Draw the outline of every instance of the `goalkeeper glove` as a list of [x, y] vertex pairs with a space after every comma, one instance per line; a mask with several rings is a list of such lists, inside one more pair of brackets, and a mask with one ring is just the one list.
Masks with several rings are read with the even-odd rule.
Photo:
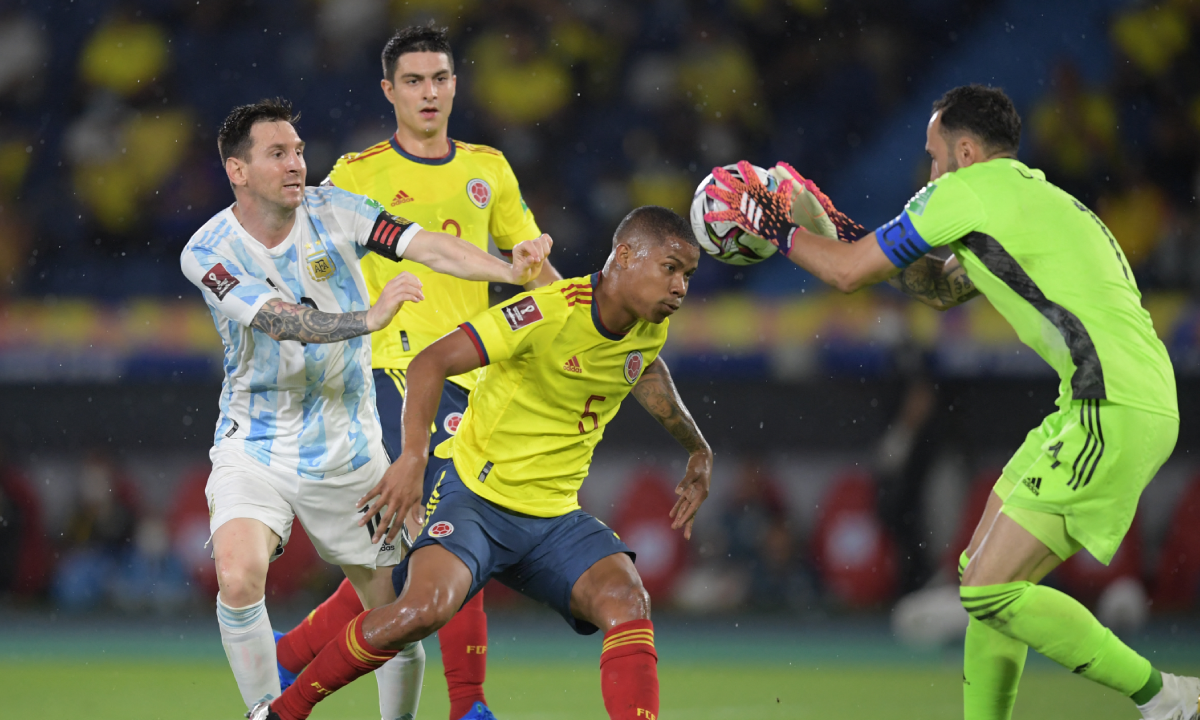
[[792, 180], [792, 210], [790, 219], [792, 223], [807, 230], [811, 233], [846, 242], [854, 242], [866, 233], [866, 229], [835, 208], [831, 200], [817, 186], [812, 180], [805, 178], [788, 163], [781, 162], [767, 172], [781, 185], [787, 180]]
[[792, 179], [787, 179], [772, 192], [760, 181], [752, 165], [746, 161], [739, 161], [737, 165], [742, 177], [741, 181], [722, 167], [713, 168], [712, 174], [716, 182], [705, 189], [710, 198], [726, 203], [728, 209], [706, 213], [703, 218], [707, 222], [732, 222], [744, 231], [770, 241], [786, 253], [790, 246], [791, 235], [796, 226], [791, 222], [792, 198]]

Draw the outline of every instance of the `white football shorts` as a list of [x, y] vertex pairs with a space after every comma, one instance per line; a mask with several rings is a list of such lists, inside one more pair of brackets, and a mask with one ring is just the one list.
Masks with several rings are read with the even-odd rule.
[[223, 523], [236, 518], [249, 518], [261, 521], [281, 538], [281, 544], [271, 559], [278, 558], [289, 539], [294, 516], [299, 519], [320, 556], [331, 564], [384, 567], [398, 564], [402, 558], [401, 542], [370, 542], [378, 519], [361, 527], [357, 524], [364, 514], [354, 506], [381, 478], [389, 463], [382, 448], [367, 464], [349, 473], [315, 480], [265, 465], [241, 451], [217, 448], [210, 453], [213, 465], [205, 490], [210, 512], [210, 533], [214, 533]]

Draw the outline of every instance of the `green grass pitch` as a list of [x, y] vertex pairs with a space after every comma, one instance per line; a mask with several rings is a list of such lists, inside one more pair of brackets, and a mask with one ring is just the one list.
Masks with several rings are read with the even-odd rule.
[[[662, 703], [660, 717], [694, 720], [890, 718], [896, 720], [949, 720], [961, 718], [960, 670], [951, 662], [907, 667], [843, 664], [819, 668], [739, 662], [663, 663], [660, 667]], [[135, 661], [127, 658], [79, 662], [39, 659], [29, 662], [14, 661], [11, 656], [0, 662], [4, 718], [86, 718], [90, 720], [232, 720], [244, 713], [229, 669], [218, 659]], [[500, 720], [605, 720], [597, 664], [576, 659], [570, 662], [495, 661], [488, 669], [487, 693]], [[1023, 680], [1015, 717], [1025, 720], [1072, 718], [1131, 720], [1139, 715], [1128, 700], [1053, 666], [1032, 663]], [[314, 720], [372, 720], [379, 717], [374, 678], [363, 678], [319, 705]], [[419, 719], [443, 720], [449, 711], [440, 664], [432, 657], [428, 665]]]

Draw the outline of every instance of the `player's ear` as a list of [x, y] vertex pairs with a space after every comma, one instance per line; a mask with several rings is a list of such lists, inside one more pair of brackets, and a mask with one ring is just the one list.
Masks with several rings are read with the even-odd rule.
[[617, 244], [613, 251], [614, 260], [616, 261], [617, 266], [623, 268], [628, 267], [632, 258], [632, 251], [631, 246], [623, 242]]
[[394, 103], [393, 94], [393, 85], [391, 81], [385, 78], [381, 80], [381, 88], [388, 101]]
[[973, 136], [963, 133], [956, 144], [955, 151], [957, 158], [959, 167], [966, 167], [982, 160], [983, 158], [979, 144]]
[[245, 162], [238, 158], [232, 156], [226, 159], [225, 168], [230, 183], [235, 186], [243, 186], [247, 184]]

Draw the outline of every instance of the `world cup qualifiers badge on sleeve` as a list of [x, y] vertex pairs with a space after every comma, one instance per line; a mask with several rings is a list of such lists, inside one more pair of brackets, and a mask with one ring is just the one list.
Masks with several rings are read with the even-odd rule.
[[469, 181], [466, 188], [468, 196], [472, 202], [480, 209], [485, 209], [490, 201], [491, 195], [491, 190], [490, 186], [485, 180], [476, 178]]
[[513, 331], [529, 325], [544, 318], [534, 297], [527, 297], [503, 308], [502, 313]]
[[624, 376], [628, 383], [632, 385], [637, 381], [642, 370], [644, 362], [642, 352], [637, 350], [629, 352], [624, 364]]
[[218, 300], [223, 300], [230, 290], [237, 285], [240, 281], [229, 273], [224, 267], [222, 263], [218, 263], [206, 272], [203, 279], [203, 284], [211, 290], [216, 296]]

